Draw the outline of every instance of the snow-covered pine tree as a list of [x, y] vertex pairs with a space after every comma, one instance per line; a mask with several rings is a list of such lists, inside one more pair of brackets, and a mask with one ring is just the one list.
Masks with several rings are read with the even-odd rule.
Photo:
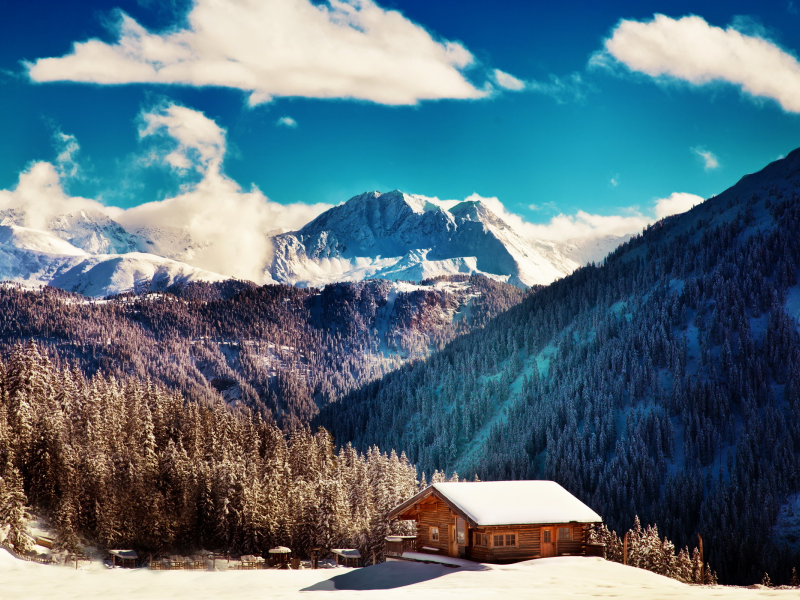
[[32, 547], [32, 541], [25, 531], [26, 523], [29, 516], [26, 510], [26, 498], [22, 488], [22, 479], [15, 467], [6, 467], [5, 476], [0, 477], [0, 525], [5, 531], [4, 541], [12, 547], [17, 553], [24, 553], [30, 551]]

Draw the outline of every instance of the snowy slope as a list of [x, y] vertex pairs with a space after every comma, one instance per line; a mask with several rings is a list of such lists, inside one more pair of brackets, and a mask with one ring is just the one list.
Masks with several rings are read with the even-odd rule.
[[86, 251], [77, 247], [66, 241], [47, 232], [39, 230], [13, 225], [0, 225], [0, 244], [4, 247], [11, 247], [21, 250], [72, 256], [83, 256], [87, 255]]
[[462, 202], [449, 210], [422, 197], [392, 191], [387, 193], [371, 192], [355, 196], [345, 203], [327, 211], [298, 231], [279, 235], [274, 238], [274, 255], [266, 272], [273, 281], [310, 286], [317, 286], [332, 280], [358, 280], [370, 277], [417, 280], [438, 275], [477, 272], [521, 286], [549, 283], [573, 271], [579, 264], [563, 254], [555, 244], [533, 243], [520, 236], [479, 201]]
[[454, 568], [433, 564], [390, 562], [360, 569], [336, 568], [312, 570], [226, 570], [222, 572], [178, 571], [151, 571], [147, 569], [104, 569], [96, 563], [79, 569], [38, 564], [14, 559], [4, 550], [0, 550], [0, 569], [3, 581], [3, 598], [9, 600], [80, 598], [90, 600], [107, 598], [161, 600], [175, 599], [210, 600], [235, 597], [240, 600], [271, 598], [316, 598], [315, 591], [324, 592], [320, 596], [343, 600], [376, 598], [428, 600], [501, 598], [511, 600], [546, 598], [550, 600], [571, 600], [599, 598], [630, 600], [729, 598], [733, 600], [755, 600], [759, 598], [797, 598], [797, 589], [751, 589], [720, 586], [692, 586], [643, 570], [590, 557], [565, 557], [534, 560], [510, 565], [474, 565]]
[[82, 210], [72, 213], [43, 217], [42, 215], [32, 214], [24, 207], [0, 211], [0, 225], [13, 225], [21, 227], [33, 227], [57, 237], [90, 254], [124, 253], [143, 250], [141, 240], [136, 236], [126, 231], [122, 226], [100, 211]]
[[183, 283], [191, 281], [223, 281], [227, 277], [201, 270], [186, 264], [150, 254], [131, 252], [124, 254], [90, 254], [50, 232], [12, 225], [0, 225], [0, 279], [36, 285], [51, 285], [89, 296], [102, 296], [136, 290], [141, 291], [162, 289], [174, 283]]
[[0, 279], [35, 285], [50, 285], [89, 296], [102, 296], [130, 291], [160, 290], [172, 284], [193, 281], [221, 281], [229, 278], [164, 257], [138, 251], [142, 241], [105, 215], [84, 211], [51, 217], [43, 221], [44, 229], [34, 229], [21, 224], [38, 220], [20, 209], [10, 209], [0, 215]]
[[214, 282], [229, 279], [228, 277], [202, 270], [183, 263], [149, 254], [133, 252], [125, 254], [99, 255], [90, 256], [76, 264], [62, 267], [56, 275], [49, 281], [49, 285], [87, 296], [102, 296], [132, 291], [138, 292], [162, 290], [175, 283], [187, 283], [193, 281], [201, 281]]

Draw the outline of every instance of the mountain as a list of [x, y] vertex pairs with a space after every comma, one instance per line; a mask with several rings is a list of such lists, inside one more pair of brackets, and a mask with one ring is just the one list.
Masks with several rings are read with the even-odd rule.
[[456, 470], [462, 477], [488, 479], [542, 478], [555, 480], [598, 511], [611, 527], [623, 532], [636, 515], [682, 546], [703, 536], [707, 557], [723, 582], [754, 583], [767, 571], [774, 581], [789, 581], [791, 567], [800, 563], [800, 405], [800, 235], [800, 149], [685, 213], [663, 219], [610, 254], [601, 266], [587, 266], [539, 291], [478, 330], [457, 339], [425, 361], [406, 366], [324, 408], [315, 422], [362, 449], [377, 445], [402, 451], [425, 472]]
[[172, 285], [194, 281], [218, 282], [229, 278], [164, 257], [137, 251], [144, 245], [142, 241], [105, 215], [86, 211], [54, 216], [39, 224], [45, 229], [37, 229], [25, 226], [33, 221], [42, 221], [17, 208], [0, 212], [0, 279], [32, 285], [50, 285], [88, 296], [99, 297], [133, 291], [151, 291], [162, 290]]
[[[515, 287], [477, 275], [440, 278], [417, 285], [401, 282], [375, 281], [331, 284], [320, 290], [277, 285], [260, 286], [231, 279], [215, 283], [187, 280], [174, 271], [151, 272], [152, 260], [135, 252], [96, 262], [98, 257], [77, 256], [77, 265], [57, 275], [55, 282], [65, 288], [76, 287], [81, 296], [52, 287], [32, 291], [9, 283], [0, 287], [0, 353], [9, 354], [15, 345], [33, 339], [61, 362], [78, 366], [85, 374], [150, 379], [201, 403], [225, 400], [234, 406], [245, 405], [261, 413], [264, 418], [286, 427], [305, 424], [328, 402], [412, 360], [418, 360], [458, 336], [485, 325], [495, 315], [518, 303], [527, 294]], [[103, 300], [86, 299], [97, 290], [85, 286], [98, 282], [123, 288], [132, 282], [123, 278], [133, 266], [144, 272], [143, 281], [164, 283], [158, 293], [125, 294]]]
[[51, 215], [31, 214], [31, 212], [22, 207], [0, 211], [0, 225], [30, 228], [44, 232], [65, 241], [89, 254], [121, 254], [143, 250], [141, 240], [136, 236], [128, 232], [124, 228], [109, 217], [98, 210], [81, 210], [74, 213]]
[[[523, 288], [547, 284], [575, 270], [579, 265], [599, 260], [626, 238], [610, 236], [594, 240], [573, 240], [563, 243], [531, 240], [522, 237], [480, 201], [464, 201], [448, 209], [449, 203], [397, 192], [366, 192], [324, 213], [296, 232], [264, 231], [273, 247], [259, 283], [283, 283], [305, 287], [321, 287], [328, 283], [372, 279], [418, 282], [438, 276], [476, 273]], [[180, 228], [154, 225], [127, 230], [110, 216], [114, 210], [86, 209], [66, 214], [49, 215], [22, 207], [0, 211], [0, 227], [10, 227], [0, 240], [0, 279], [37, 284], [48, 284], [89, 295], [101, 296], [139, 289], [159, 290], [180, 281], [220, 281], [228, 276], [199, 268], [220, 249]]]
[[343, 204], [328, 210], [298, 231], [277, 235], [274, 239], [274, 254], [266, 272], [273, 281], [303, 286], [318, 286], [331, 281], [351, 281], [374, 278], [419, 280], [439, 275], [459, 273], [478, 273], [522, 287], [549, 283], [573, 271], [579, 264], [561, 253], [555, 244], [525, 240], [479, 201], [465, 201], [449, 209], [424, 197], [405, 194], [396, 190], [388, 193], [370, 192], [355, 196]]

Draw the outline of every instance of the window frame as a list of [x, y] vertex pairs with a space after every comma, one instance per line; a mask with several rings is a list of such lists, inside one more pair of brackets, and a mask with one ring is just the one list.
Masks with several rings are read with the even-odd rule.
[[[566, 526], [558, 526], [557, 539], [558, 543], [562, 542], [573, 541], [573, 534], [572, 527]], [[566, 532], [566, 535], [562, 537], [562, 532]]]
[[488, 548], [490, 543], [490, 534], [474, 531], [473, 534], [473, 546], [478, 547], [483, 547]]
[[[490, 534], [491, 548], [519, 548], [519, 532], [515, 531], [501, 531], [493, 532]], [[495, 538], [499, 536], [503, 536], [503, 544], [499, 545], [495, 543]], [[508, 541], [508, 536], [514, 536], [514, 544], [512, 545], [507, 543]]]
[[455, 543], [460, 546], [468, 546], [468, 528], [465, 519], [457, 517], [455, 527]]
[[440, 537], [439, 527], [437, 526], [430, 526], [429, 529], [429, 535], [430, 541], [434, 542], [438, 542], [440, 541]]

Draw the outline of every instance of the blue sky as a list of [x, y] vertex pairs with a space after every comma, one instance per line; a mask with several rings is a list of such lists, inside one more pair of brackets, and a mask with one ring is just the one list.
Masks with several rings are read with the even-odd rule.
[[[474, 194], [498, 198], [508, 210], [533, 223], [549, 223], [558, 215], [653, 215], [653, 202], [677, 192], [709, 197], [800, 145], [800, 70], [794, 57], [800, 52], [800, 15], [792, 2], [715, 2], [530, 2], [458, 0], [327, 3], [304, 0], [230, 0], [241, 11], [228, 21], [218, 18], [212, 1], [98, 0], [75, 2], [5, 2], [0, 28], [0, 189], [11, 189], [34, 161], [52, 161], [72, 143], [69, 168], [61, 168], [62, 185], [69, 193], [125, 208], [174, 196], [204, 177], [203, 169], [188, 169], [164, 159], [178, 142], [172, 134], [142, 136], [144, 116], [176, 104], [200, 112], [222, 129], [225, 139], [221, 170], [245, 191], [255, 186], [274, 203], [336, 204], [364, 190], [395, 190], [457, 200]], [[124, 12], [130, 38], [148, 41], [151, 49], [118, 51]], [[192, 69], [147, 75], [153, 62], [180, 70], [189, 60]], [[195, 16], [206, 10], [205, 30], [199, 34]], [[91, 39], [96, 53], [72, 50]], [[320, 22], [319, 10], [327, 8], [328, 21]]]

